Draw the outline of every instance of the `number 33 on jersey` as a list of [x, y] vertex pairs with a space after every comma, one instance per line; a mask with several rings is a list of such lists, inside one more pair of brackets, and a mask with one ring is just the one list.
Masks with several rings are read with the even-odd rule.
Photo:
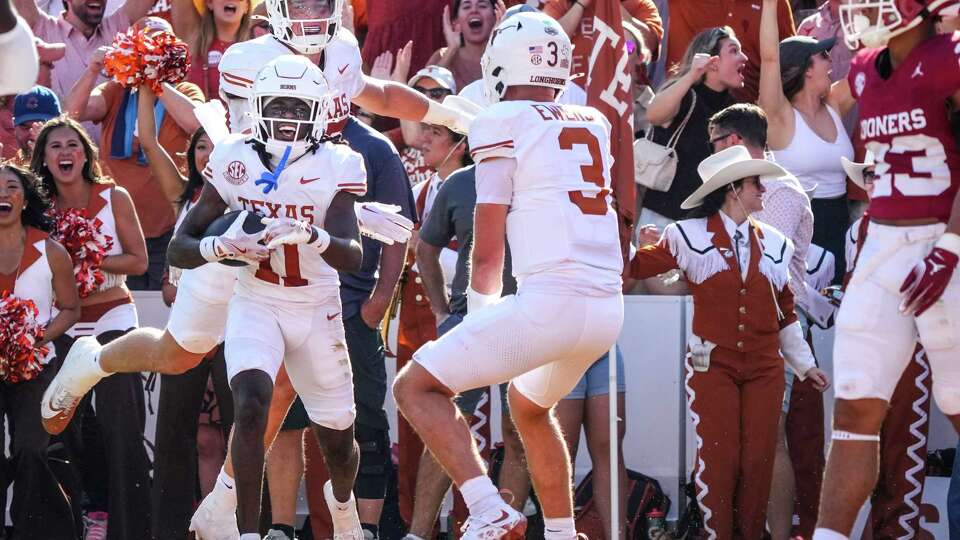
[[507, 220], [507, 233], [513, 258], [513, 271], [517, 277], [554, 269], [558, 264], [571, 263], [616, 273], [617, 282], [622, 266], [616, 215], [611, 205], [611, 169], [613, 158], [610, 152], [610, 124], [599, 111], [590, 107], [521, 101], [506, 101], [495, 104], [479, 114], [471, 125], [469, 141], [473, 159], [479, 163], [486, 159], [503, 157], [516, 159], [516, 171], [513, 178], [513, 193]]

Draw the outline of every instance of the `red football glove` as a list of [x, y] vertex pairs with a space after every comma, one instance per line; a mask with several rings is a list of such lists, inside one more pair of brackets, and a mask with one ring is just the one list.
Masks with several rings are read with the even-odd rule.
[[921, 315], [939, 299], [948, 285], [960, 259], [960, 235], [952, 233], [946, 233], [936, 244], [929, 254], [913, 268], [902, 284], [900, 291], [903, 297], [900, 307], [901, 313], [908, 315], [913, 314], [917, 316]]

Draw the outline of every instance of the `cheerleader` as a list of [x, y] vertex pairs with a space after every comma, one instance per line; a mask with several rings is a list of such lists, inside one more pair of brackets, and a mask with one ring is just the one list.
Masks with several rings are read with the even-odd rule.
[[[0, 166], [0, 369], [0, 434], [4, 433], [3, 418], [9, 420], [10, 446], [9, 458], [0, 457], [0, 508], [6, 509], [7, 486], [13, 481], [12, 502], [9, 506], [14, 538], [43, 538], [56, 540], [76, 539], [70, 505], [47, 461], [47, 448], [50, 438], [40, 423], [39, 406], [43, 392], [55, 374], [56, 365], [49, 364], [55, 355], [53, 341], [62, 336], [79, 318], [80, 305], [70, 257], [62, 246], [48, 237], [51, 225], [46, 213], [50, 205], [37, 178], [23, 169], [9, 164]], [[16, 346], [19, 337], [39, 334], [43, 336], [31, 347]], [[13, 358], [26, 359], [22, 364]]]
[[[71, 337], [95, 336], [100, 343], [108, 343], [138, 326], [137, 312], [125, 283], [126, 275], [140, 275], [147, 269], [147, 252], [139, 221], [129, 194], [102, 175], [98, 161], [97, 149], [84, 129], [72, 119], [60, 117], [46, 123], [37, 138], [31, 168], [41, 178], [44, 188], [51, 194], [58, 235], [71, 253], [81, 297], [81, 318], [70, 331]], [[75, 441], [69, 445], [79, 454], [79, 464], [84, 491], [88, 495], [87, 526], [107, 528], [109, 538], [149, 538], [150, 466], [143, 439], [145, 408], [143, 384], [139, 373], [103, 379], [94, 389], [94, 396], [81, 405], [82, 452]], [[84, 240], [84, 248], [74, 248], [80, 239]], [[91, 242], [99, 245], [101, 260]]]
[[[697, 209], [691, 218], [669, 225], [656, 243], [642, 247], [630, 264], [632, 277], [645, 279], [677, 268], [684, 272], [693, 297], [695, 309], [686, 363], [688, 403], [697, 439], [698, 454], [693, 479], [705, 529], [710, 538], [758, 540], [763, 536], [777, 440], [777, 427], [784, 390], [784, 359], [802, 379], [810, 378], [820, 390], [828, 385], [824, 374], [817, 368], [794, 311], [794, 298], [788, 285], [793, 243], [773, 227], [751, 220], [750, 214], [762, 210], [764, 187], [760, 180], [772, 181], [788, 174], [774, 162], [752, 159], [744, 146], [733, 146], [704, 159], [697, 169], [704, 183], [681, 204], [684, 210]], [[643, 228], [641, 240], [655, 240], [653, 229]]]

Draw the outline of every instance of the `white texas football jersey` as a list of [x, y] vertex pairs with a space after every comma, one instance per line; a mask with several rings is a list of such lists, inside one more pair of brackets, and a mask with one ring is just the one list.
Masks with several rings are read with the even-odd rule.
[[[226, 50], [219, 64], [221, 98], [228, 104], [230, 116], [230, 132], [239, 133], [252, 127], [248, 98], [257, 73], [269, 62], [284, 54], [297, 54], [295, 50], [268, 34], [255, 39], [234, 44]], [[362, 91], [364, 84], [360, 51], [355, 36], [342, 27], [335, 38], [324, 48], [321, 58], [321, 66], [324, 77], [333, 92], [328, 117], [328, 132], [339, 132], [350, 111], [350, 102]], [[230, 99], [230, 95], [244, 99]]]
[[[603, 115], [593, 107], [524, 101], [506, 101], [491, 106], [477, 116], [470, 128], [469, 143], [474, 160], [479, 163], [486, 159], [501, 157], [513, 158], [516, 162], [512, 198], [507, 219], [507, 235], [511, 251], [513, 272], [521, 286], [526, 279], [537, 274], [569, 278], [558, 281], [579, 283], [578, 292], [619, 293], [621, 286], [622, 263], [616, 214], [611, 205], [611, 180], [610, 125]], [[542, 284], [550, 279], [537, 279]]]
[[[273, 176], [248, 138], [238, 134], [229, 136], [215, 147], [203, 172], [204, 177], [215, 188], [231, 210], [247, 210], [265, 217], [298, 219], [323, 227], [327, 209], [338, 191], [345, 191], [361, 197], [366, 191], [366, 173], [362, 157], [345, 145], [328, 142], [322, 143], [315, 153], [308, 153], [283, 168], [276, 179], [277, 187], [266, 194], [263, 185], [256, 185], [258, 179]], [[307, 305], [339, 295], [338, 272], [323, 260], [321, 256], [312, 246], [285, 245], [272, 251], [271, 260], [241, 268], [236, 294], [272, 302]]]

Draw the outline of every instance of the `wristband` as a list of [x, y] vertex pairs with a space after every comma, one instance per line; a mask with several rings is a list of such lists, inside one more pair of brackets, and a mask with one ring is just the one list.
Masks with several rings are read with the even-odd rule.
[[331, 242], [331, 237], [328, 232], [318, 227], [314, 226], [312, 228], [313, 233], [311, 234], [316, 236], [316, 238], [312, 238], [309, 244], [313, 246], [319, 253], [323, 253], [329, 246]]
[[207, 262], [217, 262], [221, 260], [216, 251], [215, 245], [218, 238], [214, 236], [209, 236], [200, 240], [199, 247], [200, 254]]
[[935, 244], [935, 248], [940, 248], [949, 251], [954, 254], [960, 256], [960, 235], [950, 232], [945, 232], [938, 240]]
[[494, 293], [486, 294], [478, 292], [471, 286], [468, 286], [467, 293], [468, 313], [472, 313], [483, 308], [496, 303], [500, 300], [501, 296], [500, 290]]
[[455, 121], [455, 116], [453, 111], [441, 103], [428, 99], [428, 108], [420, 122], [436, 125], [447, 126], [452, 125]]

